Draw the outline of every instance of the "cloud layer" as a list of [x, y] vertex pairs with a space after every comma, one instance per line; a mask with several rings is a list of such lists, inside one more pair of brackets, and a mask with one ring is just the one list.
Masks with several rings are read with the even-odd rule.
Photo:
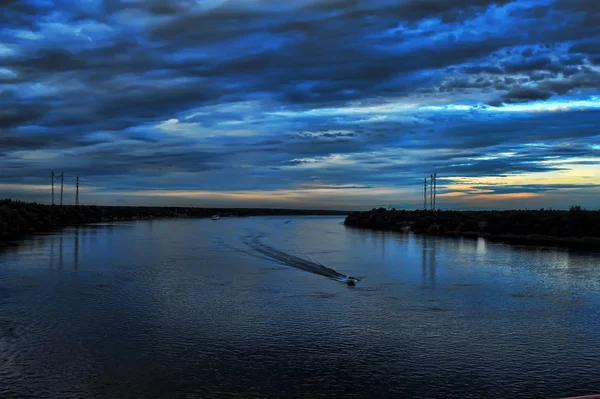
[[440, 207], [567, 207], [575, 201], [583, 206], [597, 207], [600, 164], [600, 3], [594, 0], [454, 0], [375, 0], [303, 0], [292, 2], [266, 0], [12, 1], [0, 1], [0, 195], [47, 202], [50, 171], [64, 172], [69, 185], [80, 175], [83, 201], [194, 205], [332, 207], [355, 209], [391, 204], [398, 207], [421, 207], [423, 178], [433, 172], [439, 173]]

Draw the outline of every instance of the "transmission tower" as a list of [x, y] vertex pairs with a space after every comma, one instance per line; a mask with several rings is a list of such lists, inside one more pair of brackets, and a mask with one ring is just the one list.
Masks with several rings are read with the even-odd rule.
[[79, 177], [77, 177], [76, 180], [76, 194], [75, 205], [79, 206]]
[[426, 210], [427, 210], [427, 180], [428, 179], [424, 178], [424, 205], [423, 209]]
[[63, 205], [63, 197], [64, 179], [64, 172], [61, 172], [61, 176], [60, 174], [61, 180], [61, 191], [60, 202], [61, 208]]
[[53, 170], [52, 172], [51, 178], [52, 192], [52, 205], [54, 205], [54, 184], [55, 174]]
[[433, 184], [434, 186], [433, 179], [433, 174], [430, 174], [430, 209], [433, 209]]
[[433, 203], [433, 210], [436, 210], [436, 204], [437, 186], [437, 173], [434, 173], [434, 186]]

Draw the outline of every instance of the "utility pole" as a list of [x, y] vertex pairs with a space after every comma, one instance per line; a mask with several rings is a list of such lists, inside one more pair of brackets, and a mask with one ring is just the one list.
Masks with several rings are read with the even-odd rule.
[[433, 203], [433, 209], [435, 212], [436, 208], [436, 204], [437, 186], [437, 173], [434, 173], [434, 186]]
[[60, 202], [61, 208], [63, 205], [63, 196], [64, 178], [64, 172], [61, 172], [61, 193]]
[[427, 210], [427, 180], [428, 179], [424, 178], [424, 210]]
[[433, 209], [433, 174], [430, 174], [430, 209]]
[[75, 205], [78, 206], [79, 204], [79, 177], [77, 177], [76, 180], [76, 194]]
[[52, 184], [51, 182], [52, 188], [52, 205], [54, 205], [54, 182], [55, 174], [53, 170], [52, 172], [51, 178]]

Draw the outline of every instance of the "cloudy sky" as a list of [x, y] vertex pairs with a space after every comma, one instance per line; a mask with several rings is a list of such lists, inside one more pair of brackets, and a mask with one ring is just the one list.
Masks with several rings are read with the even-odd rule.
[[81, 177], [83, 203], [369, 209], [376, 206], [423, 207], [423, 177], [438, 173], [438, 205], [442, 208], [564, 208], [574, 204], [598, 209], [600, 194], [600, 1], [594, 0], [131, 0], [30, 1], [0, 0], [0, 197], [50, 202], [50, 171], [65, 172], [65, 203], [73, 203], [75, 176]]

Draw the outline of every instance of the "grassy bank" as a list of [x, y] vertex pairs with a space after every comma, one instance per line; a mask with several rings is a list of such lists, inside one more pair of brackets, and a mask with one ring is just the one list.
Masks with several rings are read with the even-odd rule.
[[34, 203], [27, 203], [6, 199], [0, 201], [0, 239], [10, 239], [20, 237], [30, 233], [48, 231], [58, 228], [75, 225], [120, 220], [130, 220], [160, 218], [172, 218], [185, 217], [196, 218], [209, 217], [216, 213], [226, 216], [235, 216], [242, 217], [246, 216], [291, 215], [347, 215], [349, 212], [321, 210], [266, 209], [240, 208], [205, 208], [171, 207], [99, 206], [53, 206]]
[[595, 250], [600, 250], [600, 211], [583, 210], [579, 207], [572, 207], [570, 211], [548, 210], [473, 211], [429, 211], [419, 210], [415, 211], [376, 209], [365, 212], [356, 212], [349, 215], [344, 223], [349, 226], [373, 229], [401, 231], [412, 231], [423, 234], [436, 235], [466, 236], [471, 237], [483, 236], [490, 239], [528, 245], [552, 245]]

